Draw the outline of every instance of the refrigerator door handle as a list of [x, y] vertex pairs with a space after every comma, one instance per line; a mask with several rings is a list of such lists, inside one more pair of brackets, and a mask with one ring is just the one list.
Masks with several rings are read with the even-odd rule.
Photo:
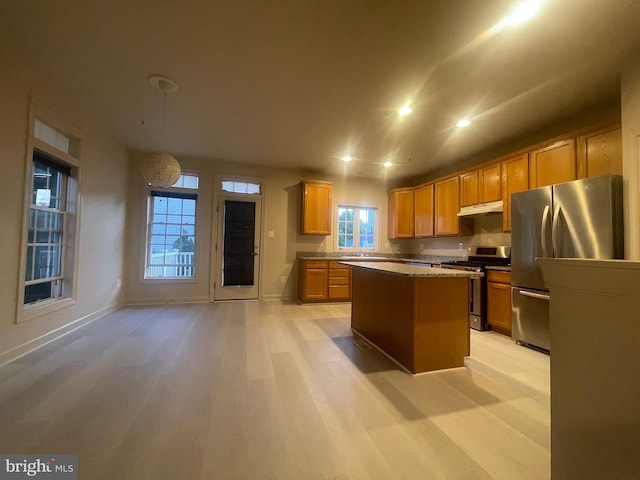
[[546, 246], [547, 229], [548, 217], [550, 208], [549, 205], [546, 205], [543, 212], [541, 224], [541, 238], [540, 238], [542, 250], [542, 256], [546, 258], [548, 256]]
[[540, 294], [532, 292], [522, 290], [518, 290], [521, 295], [537, 299], [548, 300], [550, 300], [550, 295]]
[[559, 249], [557, 243], [557, 227], [560, 215], [561, 215], [561, 209], [559, 204], [554, 210], [553, 214], [552, 225], [552, 233], [551, 231], [552, 240], [553, 256], [556, 257], [559, 253]]

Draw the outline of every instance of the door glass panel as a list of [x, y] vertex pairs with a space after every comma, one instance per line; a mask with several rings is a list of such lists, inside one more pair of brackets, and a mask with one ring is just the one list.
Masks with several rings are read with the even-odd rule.
[[223, 265], [223, 271], [222, 280], [223, 286], [254, 286], [255, 228], [255, 203], [238, 201], [225, 200], [224, 213]]

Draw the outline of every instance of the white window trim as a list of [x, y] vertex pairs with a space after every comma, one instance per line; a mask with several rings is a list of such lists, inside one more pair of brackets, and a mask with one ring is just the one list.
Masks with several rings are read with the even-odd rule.
[[[380, 225], [380, 208], [376, 205], [359, 204], [350, 202], [339, 201], [335, 203], [334, 211], [335, 217], [335, 251], [346, 252], [360, 252], [358, 251], [375, 252], [380, 250], [380, 239], [379, 235], [381, 230]], [[339, 247], [339, 217], [338, 212], [340, 207], [347, 208], [370, 209], [376, 209], [376, 218], [374, 232], [374, 249], [365, 249], [358, 247], [354, 236], [354, 247]]]
[[[202, 275], [202, 267], [197, 264], [200, 255], [201, 243], [198, 238], [202, 222], [202, 207], [201, 202], [203, 183], [203, 175], [201, 171], [192, 169], [182, 169], [182, 175], [194, 175], [199, 177], [197, 189], [190, 188], [174, 187], [164, 188], [150, 186], [140, 175], [142, 197], [143, 215], [140, 222], [140, 236], [139, 267], [138, 282], [141, 284], [153, 285], [172, 284], [198, 284]], [[150, 199], [152, 190], [160, 191], [164, 190], [197, 195], [196, 208], [196, 214], [195, 235], [196, 239], [194, 251], [195, 273], [194, 277], [183, 278], [179, 277], [147, 278], [145, 276], [147, 264], [149, 227]]]
[[[15, 320], [16, 324], [41, 317], [76, 304], [77, 295], [79, 239], [81, 211], [81, 173], [79, 169], [82, 143], [80, 134], [76, 128], [65, 122], [30, 96], [29, 101], [28, 128], [27, 142], [25, 153], [25, 185], [22, 203], [23, 212], [19, 269], [19, 276]], [[76, 203], [75, 234], [73, 238], [74, 252], [70, 295], [63, 297], [42, 301], [31, 305], [24, 305], [25, 274], [29, 215], [29, 207], [31, 200], [33, 156], [35, 150], [39, 150], [64, 162], [72, 169], [72, 177], [77, 182]], [[35, 137], [35, 122], [36, 118], [70, 138], [70, 154], [62, 151]], [[70, 239], [67, 234], [65, 243]]]

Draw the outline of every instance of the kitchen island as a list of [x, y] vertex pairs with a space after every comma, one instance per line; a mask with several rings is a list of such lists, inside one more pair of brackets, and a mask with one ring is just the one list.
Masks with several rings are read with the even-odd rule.
[[368, 341], [403, 368], [413, 374], [442, 369], [464, 366], [464, 357], [470, 354], [469, 314], [470, 278], [480, 277], [483, 273], [383, 262], [343, 262], [352, 267], [352, 306], [351, 325], [354, 332]]

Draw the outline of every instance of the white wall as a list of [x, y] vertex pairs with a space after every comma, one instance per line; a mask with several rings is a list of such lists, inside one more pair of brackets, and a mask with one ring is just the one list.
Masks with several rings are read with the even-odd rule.
[[[211, 265], [216, 260], [212, 252], [212, 238], [215, 238], [214, 183], [216, 175], [227, 174], [262, 178], [264, 189], [263, 207], [264, 218], [261, 257], [261, 283], [260, 298], [267, 300], [285, 300], [294, 298], [297, 286], [296, 255], [297, 251], [318, 252], [332, 252], [336, 250], [335, 235], [325, 236], [299, 235], [300, 204], [301, 200], [299, 183], [302, 179], [333, 181], [333, 205], [343, 202], [351, 204], [378, 207], [380, 221], [379, 240], [379, 252], [391, 252], [387, 237], [387, 188], [382, 181], [345, 177], [332, 177], [293, 170], [271, 168], [203, 159], [179, 158], [183, 171], [199, 173], [200, 185], [198, 206], [196, 260], [196, 277], [194, 282], [173, 282], [165, 283], [143, 280], [143, 276], [146, 212], [146, 200], [143, 180], [140, 174], [141, 165], [144, 154], [135, 151], [131, 155], [128, 201], [128, 210], [126, 288], [126, 301], [130, 304], [149, 304], [179, 302], [209, 302], [211, 286]], [[268, 238], [265, 233], [270, 230], [274, 232], [274, 237]], [[285, 276], [285, 283], [281, 283], [281, 276]]]
[[[34, 74], [30, 69], [3, 53], [0, 57], [0, 103], [2, 110], [0, 117], [0, 158], [3, 174], [3, 187], [0, 191], [0, 200], [3, 206], [0, 212], [0, 244], [3, 249], [0, 262], [0, 364], [36, 347], [112, 309], [119, 304], [122, 292], [117, 283], [122, 277], [124, 242], [127, 159], [126, 149], [106, 136], [88, 117], [75, 110], [73, 101], [56, 92], [56, 88]], [[63, 121], [73, 125], [83, 139], [83, 152], [81, 160], [81, 206], [79, 224], [77, 295], [76, 304], [50, 314], [16, 324], [17, 294], [20, 284], [19, 277], [24, 194], [25, 184], [25, 161], [27, 154], [27, 138], [30, 95]]]

